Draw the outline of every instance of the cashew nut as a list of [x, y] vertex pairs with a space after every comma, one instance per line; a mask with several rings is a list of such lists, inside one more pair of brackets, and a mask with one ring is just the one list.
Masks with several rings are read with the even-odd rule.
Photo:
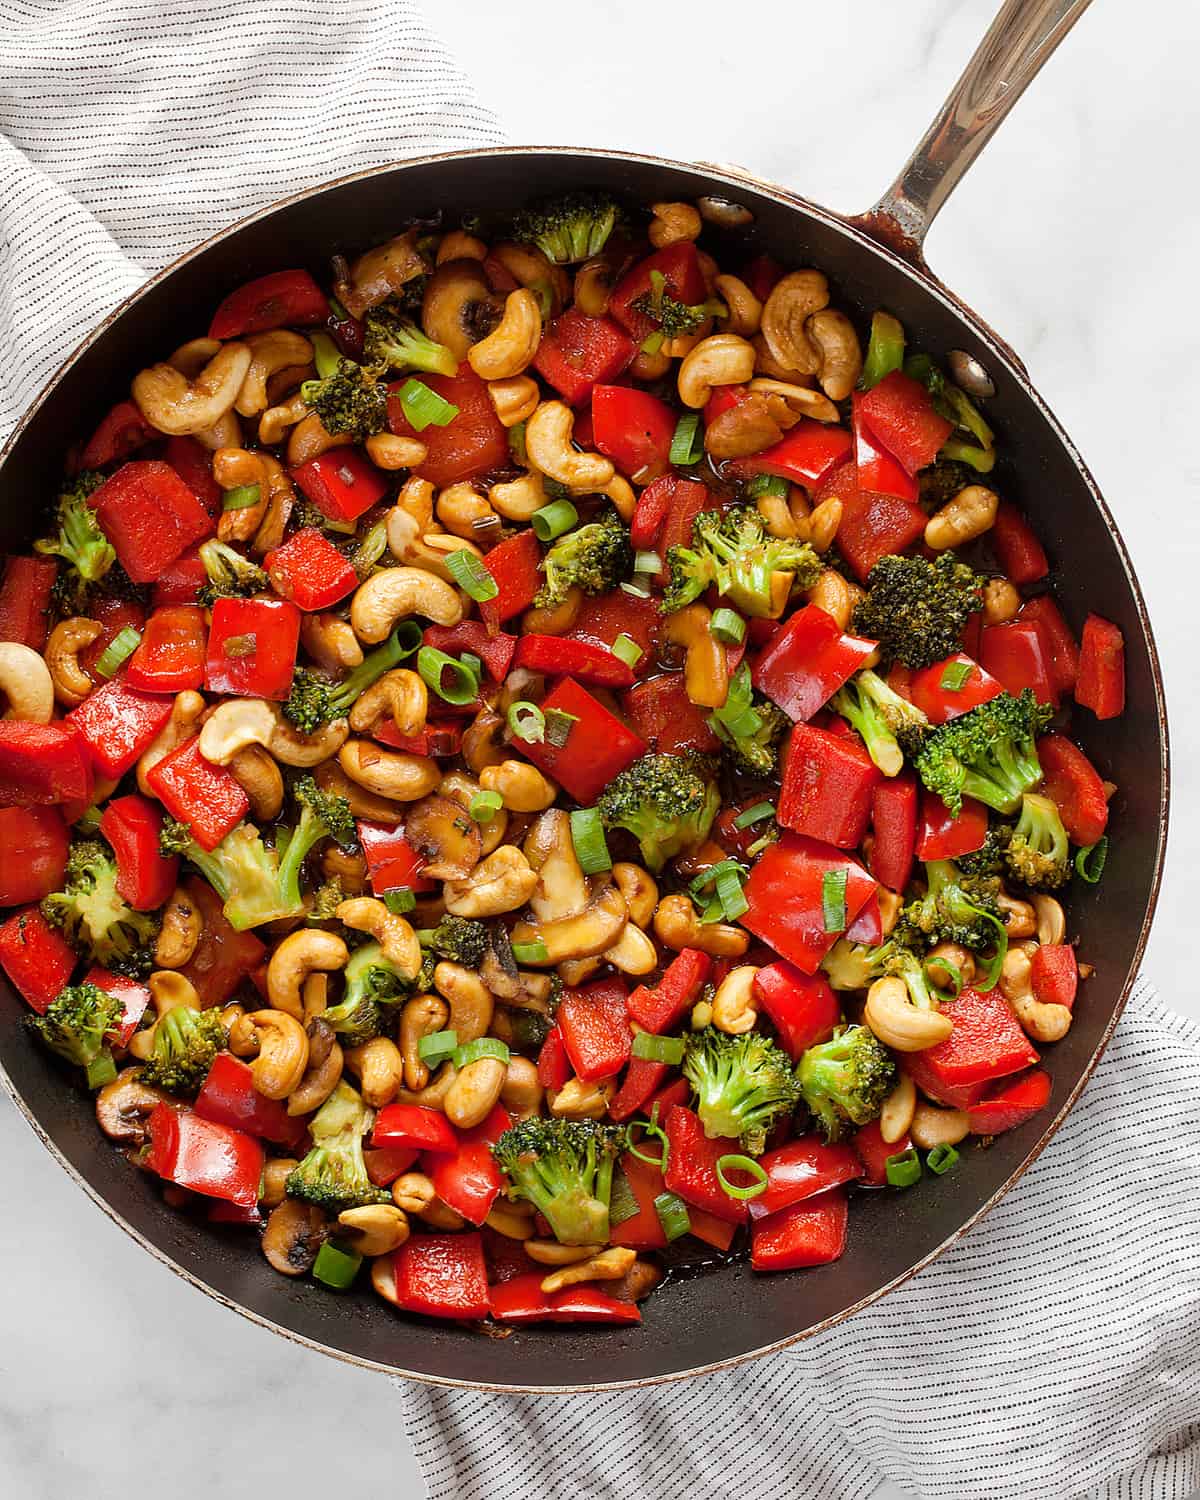
[[472, 483], [465, 481], [453, 484], [442, 490], [438, 496], [436, 507], [437, 518], [449, 533], [469, 541], [489, 526], [499, 527], [499, 519], [488, 500], [477, 492]]
[[571, 585], [559, 603], [543, 608], [533, 607], [523, 614], [521, 624], [521, 634], [561, 635], [574, 628], [583, 604], [584, 596], [581, 588]]
[[855, 607], [863, 596], [862, 591], [852, 584], [834, 569], [826, 567], [815, 584], [807, 591], [806, 598], [837, 621], [843, 632], [849, 628]]
[[396, 1044], [387, 1037], [378, 1036], [358, 1046], [345, 1049], [345, 1064], [359, 1076], [361, 1093], [364, 1102], [373, 1108], [380, 1108], [394, 1099], [404, 1080], [403, 1058]]
[[723, 330], [747, 338], [751, 337], [759, 331], [762, 313], [762, 303], [744, 281], [733, 275], [724, 274], [716, 276], [715, 289], [724, 302], [728, 311], [722, 320]]
[[619, 1280], [627, 1273], [636, 1258], [636, 1252], [633, 1248], [613, 1246], [584, 1260], [562, 1268], [545, 1277], [541, 1283], [541, 1291], [549, 1294], [576, 1283], [603, 1280]]
[[528, 472], [515, 480], [493, 485], [489, 491], [489, 502], [495, 511], [507, 520], [518, 522], [528, 522], [534, 513], [548, 503], [542, 476], [537, 470]]
[[368, 455], [377, 467], [389, 472], [419, 467], [428, 457], [428, 446], [415, 438], [388, 433], [370, 435], [364, 442]]
[[914, 1145], [925, 1150], [931, 1150], [940, 1145], [953, 1146], [963, 1140], [969, 1131], [969, 1115], [964, 1110], [940, 1108], [923, 1100], [916, 1104], [909, 1128], [909, 1133]]
[[659, 902], [654, 915], [654, 930], [659, 939], [675, 952], [692, 946], [715, 957], [740, 957], [749, 946], [749, 934], [738, 926], [721, 922], [701, 924], [690, 898], [686, 894], [679, 893], [665, 896]]
[[1063, 1004], [1039, 1002], [1033, 993], [1030, 956], [1020, 947], [1010, 947], [1004, 959], [999, 982], [1000, 989], [1022, 1028], [1031, 1039], [1044, 1043], [1059, 1041], [1069, 1032], [1073, 1017], [1072, 1010]]
[[525, 375], [515, 375], [507, 378], [490, 380], [488, 384], [488, 394], [497, 416], [504, 427], [511, 428], [527, 420], [536, 408], [541, 396], [536, 381]]
[[530, 1206], [523, 1203], [512, 1204], [498, 1201], [489, 1212], [484, 1222], [489, 1227], [508, 1238], [525, 1242], [535, 1234], [535, 1228], [531, 1214], [524, 1211]]
[[315, 769], [314, 778], [321, 789], [346, 800], [354, 818], [391, 826], [398, 824], [406, 810], [401, 804], [370, 792], [346, 775], [336, 761], [326, 761]]
[[907, 988], [901, 979], [889, 976], [875, 981], [869, 989], [863, 1019], [878, 1039], [899, 1052], [913, 1052], [923, 1050], [946, 1040], [953, 1029], [953, 1020], [934, 1009], [919, 1008], [911, 1002]]
[[342, 1211], [338, 1216], [339, 1238], [346, 1238], [357, 1253], [369, 1257], [389, 1255], [406, 1242], [409, 1237], [409, 1227], [407, 1218], [403, 1211], [391, 1204], [372, 1204]]
[[445, 1026], [457, 1034], [459, 1045], [478, 1039], [487, 1033], [494, 1011], [494, 999], [478, 975], [463, 965], [443, 960], [434, 969], [434, 984], [439, 994], [445, 998], [450, 1012]]
[[349, 740], [338, 753], [338, 761], [341, 768], [351, 780], [375, 795], [399, 802], [412, 802], [435, 790], [441, 778], [441, 772], [437, 762], [428, 757], [386, 749], [371, 741]]
[[447, 1006], [439, 996], [427, 993], [412, 996], [401, 1009], [398, 1033], [405, 1085], [410, 1090], [421, 1090], [429, 1083], [429, 1068], [419, 1055], [419, 1043], [422, 1038], [445, 1028], [449, 1012]]
[[1007, 578], [996, 576], [985, 581], [982, 592], [984, 622], [990, 626], [1008, 622], [1016, 616], [1022, 605], [1021, 594]]
[[413, 1172], [401, 1175], [392, 1185], [393, 1203], [405, 1212], [419, 1217], [436, 1227], [451, 1230], [463, 1227], [463, 1219], [439, 1200], [432, 1183], [424, 1173]]
[[986, 533], [994, 524], [998, 510], [999, 498], [995, 492], [981, 485], [970, 485], [961, 490], [928, 520], [923, 539], [935, 552], [958, 547]]
[[758, 1010], [754, 994], [754, 982], [759, 969], [754, 965], [742, 965], [732, 970], [718, 987], [712, 1001], [712, 1024], [718, 1029], [730, 1035], [738, 1035], [752, 1030], [757, 1022]]
[[283, 804], [284, 788], [282, 773], [268, 752], [259, 745], [250, 745], [235, 754], [227, 768], [248, 796], [252, 816], [260, 823], [273, 821], [279, 814]]
[[398, 567], [382, 569], [360, 584], [353, 597], [351, 605], [351, 622], [357, 638], [371, 645], [385, 640], [400, 619], [419, 615], [437, 624], [450, 627], [462, 621], [464, 610], [460, 595], [444, 580], [417, 568]]
[[[330, 1027], [322, 1022], [308, 1024], [309, 1048], [308, 1064], [302, 1079], [287, 1099], [287, 1114], [292, 1117], [306, 1115], [323, 1105], [341, 1081], [344, 1065], [344, 1055], [342, 1049]], [[320, 976], [323, 983], [325, 975]], [[307, 990], [312, 984], [311, 978]]]
[[629, 917], [624, 898], [609, 876], [599, 876], [592, 881], [589, 904], [581, 911], [571, 915], [545, 920], [537, 918], [519, 920], [512, 932], [512, 942], [526, 944], [540, 941], [545, 945], [546, 956], [536, 961], [538, 966], [556, 965], [570, 959], [585, 958], [603, 953], [614, 945], [620, 936]]
[[368, 897], [354, 897], [339, 904], [335, 915], [345, 926], [353, 930], [369, 933], [379, 944], [385, 957], [407, 979], [415, 978], [420, 971], [422, 960], [420, 946], [412, 927], [404, 917], [390, 912], [384, 902]]
[[685, 689], [690, 701], [700, 707], [719, 708], [726, 701], [729, 685], [727, 654], [724, 647], [710, 632], [711, 612], [704, 604], [693, 603], [665, 617], [662, 628], [665, 639], [685, 647], [687, 652], [684, 671]]
[[299, 420], [289, 433], [286, 452], [288, 466], [294, 469], [337, 447], [351, 445], [356, 441], [352, 433], [329, 433], [316, 413], [310, 412]]
[[805, 269], [787, 274], [775, 285], [764, 304], [761, 321], [761, 334], [772, 357], [781, 368], [807, 375], [815, 375], [821, 369], [821, 357], [807, 335], [806, 326], [811, 316], [825, 308], [829, 300], [828, 282], [820, 271]]
[[440, 265], [449, 260], [468, 259], [483, 261], [487, 256], [487, 246], [481, 239], [462, 230], [454, 230], [447, 233], [439, 243], [435, 257], [435, 264]]
[[881, 1137], [887, 1144], [893, 1144], [901, 1140], [909, 1130], [917, 1104], [916, 1089], [912, 1080], [906, 1073], [900, 1073], [895, 1085], [884, 1101], [879, 1123]]
[[176, 695], [170, 717], [159, 734], [139, 759], [137, 765], [137, 783], [143, 795], [154, 798], [156, 794], [146, 778], [155, 765], [191, 737], [195, 725], [207, 708], [203, 695], [196, 691], [186, 690]]
[[432, 1080], [423, 1089], [417, 1090], [400, 1089], [396, 1097], [398, 1102], [418, 1105], [439, 1110], [443, 1108], [445, 1097], [457, 1074], [453, 1062], [447, 1061]]
[[248, 418], [258, 416], [268, 408], [267, 382], [272, 375], [291, 366], [307, 366], [313, 358], [313, 346], [308, 339], [288, 329], [281, 328], [247, 336], [244, 341], [251, 351], [251, 360], [234, 404], [238, 414]]
[[564, 1245], [555, 1240], [529, 1239], [524, 1246], [525, 1252], [535, 1263], [551, 1266], [565, 1266], [586, 1260], [604, 1249], [599, 1245]]
[[1063, 942], [1065, 935], [1065, 919], [1061, 904], [1053, 897], [1043, 893], [1038, 893], [1032, 898], [1037, 920], [1036, 936], [1040, 944], [1058, 945]]
[[537, 874], [537, 883], [529, 899], [531, 911], [539, 920], [551, 920], [579, 912], [587, 906], [590, 896], [590, 888], [576, 854], [570, 828], [569, 814], [560, 809], [550, 809], [533, 823], [523, 842], [523, 852], [530, 866]]
[[638, 977], [651, 973], [658, 965], [658, 955], [654, 944], [643, 931], [631, 922], [627, 922], [615, 944], [605, 950], [602, 956], [605, 961], [621, 972]]
[[154, 949], [154, 963], [161, 969], [178, 969], [184, 967], [192, 958], [203, 929], [203, 917], [195, 903], [182, 887], [176, 887], [164, 910]]
[[817, 373], [822, 389], [831, 401], [844, 401], [854, 389], [862, 370], [862, 354], [857, 334], [849, 318], [838, 310], [827, 308], [815, 312], [808, 320], [805, 329], [809, 341], [817, 350], [820, 362]]
[[271, 1158], [266, 1162], [263, 1170], [262, 1185], [259, 1196], [260, 1207], [273, 1208], [282, 1203], [286, 1195], [286, 1178], [299, 1163], [296, 1158]]
[[390, 717], [400, 735], [410, 737], [419, 734], [426, 724], [428, 705], [428, 691], [424, 680], [415, 672], [401, 667], [388, 671], [362, 693], [352, 706], [349, 721], [351, 730], [361, 734], [374, 734], [383, 718]]
[[269, 746], [275, 729], [276, 717], [271, 705], [262, 699], [234, 698], [218, 704], [205, 721], [200, 734], [199, 749], [204, 759], [220, 765], [227, 765], [240, 750], [250, 745]]
[[541, 472], [577, 493], [601, 492], [615, 477], [614, 463], [596, 453], [578, 451], [571, 445], [575, 418], [572, 409], [560, 401], [550, 400], [541, 403], [526, 423], [526, 449], [531, 463]]
[[[829, 398], [820, 392], [792, 382], [764, 376], [754, 376], [749, 385], [750, 391], [761, 394], [771, 399], [771, 408], [780, 424], [789, 426], [803, 416], [824, 423], [838, 422], [841, 418], [838, 409]], [[784, 418], [777, 401], [782, 403], [788, 409], [790, 420]]]
[[305, 651], [319, 665], [330, 671], [349, 670], [361, 664], [364, 655], [350, 625], [335, 614], [325, 612], [314, 614], [306, 613], [301, 616], [300, 639]]
[[315, 927], [290, 933], [280, 942], [271, 955], [267, 971], [267, 993], [273, 1008], [299, 1020], [303, 1015], [302, 985], [313, 971], [336, 971], [345, 968], [349, 955], [345, 942], [335, 934]]
[[466, 357], [472, 369], [482, 378], [489, 381], [505, 379], [521, 374], [534, 359], [542, 333], [542, 319], [539, 301], [534, 292], [524, 287], [507, 294], [502, 319], [492, 332], [470, 347]]
[[653, 217], [647, 229], [647, 235], [652, 246], [658, 250], [676, 242], [697, 240], [702, 230], [701, 215], [692, 204], [678, 201], [652, 203], [650, 207]]
[[509, 1060], [500, 1093], [500, 1101], [512, 1116], [519, 1120], [535, 1115], [539, 1112], [544, 1092], [536, 1064], [529, 1059], [519, 1056], [512, 1056]]
[[171, 364], [160, 363], [140, 372], [132, 382], [132, 397], [146, 421], [157, 430], [172, 435], [195, 434], [211, 427], [232, 409], [250, 366], [252, 354], [247, 344], [235, 341], [222, 346], [192, 380]]
[[306, 735], [297, 730], [283, 714], [279, 705], [271, 705], [274, 718], [274, 726], [267, 749], [274, 759], [287, 766], [297, 768], [308, 768], [320, 765], [330, 759], [346, 741], [350, 727], [345, 719], [332, 720], [311, 734]]
[[997, 907], [1004, 922], [1006, 933], [1010, 940], [1018, 940], [1033, 937], [1036, 931], [1036, 915], [1034, 907], [1030, 902], [1010, 897], [1004, 891], [997, 896]]
[[[72, 617], [57, 624], [50, 633], [46, 646], [44, 660], [28, 647], [12, 642], [0, 643], [0, 689], [7, 695], [9, 705], [5, 717], [24, 718], [43, 723], [50, 723], [55, 699], [68, 708], [77, 706], [93, 690], [93, 681], [78, 663], [78, 652], [102, 635], [103, 626], [97, 621], [83, 617]], [[14, 712], [18, 699], [24, 707], [32, 707], [36, 713]], [[52, 684], [48, 700], [44, 683], [48, 677]]]
[[816, 552], [823, 554], [830, 548], [840, 526], [844, 511], [844, 502], [840, 497], [830, 495], [814, 508], [808, 517], [798, 520], [796, 526], [797, 540], [808, 541]]
[[459, 1129], [470, 1129], [482, 1122], [499, 1099], [506, 1074], [506, 1064], [497, 1058], [483, 1057], [468, 1063], [461, 1069], [446, 1096], [444, 1107], [447, 1118]]
[[751, 378], [754, 370], [755, 353], [752, 345], [739, 335], [732, 333], [718, 333], [703, 339], [683, 358], [677, 376], [677, 387], [680, 398], [686, 406], [697, 409], [705, 407], [714, 386], [743, 384]]
[[573, 1076], [560, 1090], [546, 1097], [550, 1114], [558, 1118], [585, 1119], [601, 1119], [606, 1115], [609, 1103], [615, 1092], [615, 1080], [610, 1079], [599, 1082], [586, 1082]]
[[540, 812], [550, 807], [557, 798], [558, 787], [528, 762], [509, 759], [498, 765], [485, 766], [478, 777], [481, 789], [500, 793], [506, 810], [518, 812]]
[[480, 918], [492, 916], [517, 909], [528, 900], [537, 884], [537, 876], [520, 850], [511, 845], [503, 845], [485, 858], [464, 880], [447, 881], [444, 887], [446, 910], [453, 915]]
[[280, 1100], [287, 1098], [300, 1083], [306, 1071], [309, 1057], [309, 1040], [303, 1024], [292, 1014], [274, 1008], [249, 1013], [244, 1019], [247, 1027], [251, 1028], [257, 1042], [257, 1053], [250, 1065], [255, 1089], [266, 1098]]
[[281, 442], [286, 432], [304, 419], [309, 413], [310, 409], [300, 393], [296, 392], [285, 401], [269, 408], [260, 418], [258, 430], [258, 441], [265, 447], [273, 447]]

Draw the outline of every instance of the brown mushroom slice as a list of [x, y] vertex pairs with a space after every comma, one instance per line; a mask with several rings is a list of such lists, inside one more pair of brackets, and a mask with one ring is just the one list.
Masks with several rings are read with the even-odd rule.
[[426, 273], [428, 267], [415, 247], [417, 232], [414, 228], [368, 251], [354, 262], [346, 275], [338, 278], [334, 286], [335, 295], [354, 317], [362, 318], [370, 308], [386, 300], [410, 281]]
[[141, 1146], [147, 1138], [146, 1120], [157, 1104], [167, 1100], [166, 1093], [140, 1082], [140, 1068], [130, 1067], [121, 1071], [116, 1079], [99, 1090], [95, 1105], [97, 1119], [100, 1129], [111, 1140], [122, 1145]]
[[287, 1276], [301, 1276], [310, 1271], [327, 1233], [326, 1220], [319, 1210], [298, 1200], [286, 1197], [270, 1214], [261, 1240], [262, 1251], [273, 1268]]
[[507, 933], [503, 926], [498, 924], [489, 928], [488, 947], [479, 966], [479, 977], [496, 998], [510, 1001], [523, 993], [524, 983], [512, 953]]
[[480, 827], [455, 799], [435, 794], [414, 803], [405, 816], [405, 841], [422, 858], [422, 875], [431, 879], [454, 880], [466, 878], [480, 861], [482, 848]]
[[466, 258], [444, 261], [429, 278], [423, 296], [421, 323], [424, 331], [431, 340], [449, 349], [457, 361], [464, 361], [471, 346], [492, 332], [502, 317], [502, 300], [493, 295], [480, 262]]
[[547, 921], [569, 916], [584, 910], [593, 894], [575, 852], [568, 812], [552, 808], [542, 813], [526, 835], [522, 848], [529, 865], [538, 875], [538, 883], [530, 900], [531, 911], [538, 920]]
[[601, 955], [616, 942], [627, 921], [627, 910], [624, 898], [609, 877], [600, 877], [593, 883], [590, 902], [581, 912], [565, 917], [547, 920], [534, 919], [518, 921], [511, 935], [512, 944], [532, 944], [541, 941], [545, 947], [545, 956], [536, 959], [536, 966], [556, 965], [570, 959]]

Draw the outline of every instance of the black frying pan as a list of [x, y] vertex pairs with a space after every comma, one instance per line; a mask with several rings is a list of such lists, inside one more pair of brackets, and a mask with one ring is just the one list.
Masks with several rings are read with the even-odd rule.
[[829, 273], [837, 305], [856, 310], [861, 327], [877, 305], [890, 308], [937, 359], [970, 355], [996, 391], [986, 410], [1001, 439], [995, 486], [1032, 516], [1056, 566], [1057, 597], [1077, 630], [1092, 603], [1122, 626], [1127, 644], [1128, 708], [1122, 720], [1102, 726], [1082, 712], [1075, 727], [1091, 757], [1119, 787], [1112, 813], [1118, 853], [1100, 887], [1073, 889], [1068, 923], [1097, 972], [1083, 990], [1070, 1035], [1046, 1054], [1054, 1082], [1050, 1107], [1037, 1121], [970, 1152], [959, 1171], [904, 1193], [861, 1193], [853, 1206], [848, 1251], [839, 1262], [816, 1270], [757, 1278], [744, 1263], [670, 1282], [645, 1303], [645, 1322], [635, 1329], [523, 1328], [496, 1342], [465, 1328], [404, 1318], [367, 1292], [343, 1298], [271, 1271], [245, 1232], [223, 1234], [165, 1207], [159, 1190], [112, 1149], [96, 1127], [90, 1100], [72, 1089], [53, 1058], [30, 1044], [16, 1023], [23, 1005], [8, 985], [0, 986], [0, 1059], [15, 1100], [51, 1152], [112, 1217], [166, 1264], [217, 1299], [279, 1333], [358, 1364], [437, 1382], [515, 1389], [557, 1389], [632, 1384], [694, 1373], [788, 1343], [837, 1321], [912, 1274], [978, 1219], [1035, 1159], [1082, 1088], [1114, 1028], [1142, 953], [1160, 879], [1168, 794], [1167, 734], [1160, 670], [1141, 594], [1111, 516], [1081, 459], [1007, 346], [928, 272], [920, 251], [926, 228], [949, 191], [1088, 0], [1008, 0], [961, 81], [895, 185], [870, 214], [849, 221], [766, 183], [650, 157], [592, 150], [516, 148], [450, 154], [378, 169], [301, 194], [216, 237], [157, 276], [89, 337], [56, 375], [0, 456], [0, 549], [24, 550], [31, 537], [29, 496], [53, 494], [67, 444], [87, 432], [136, 371], [206, 326], [214, 305], [231, 287], [273, 268], [304, 264], [324, 275], [331, 252], [353, 252], [386, 239], [408, 218], [470, 211], [501, 216], [518, 200], [587, 184], [648, 201], [715, 194], [742, 204], [755, 215], [736, 253], [771, 252], [789, 266], [815, 265]]

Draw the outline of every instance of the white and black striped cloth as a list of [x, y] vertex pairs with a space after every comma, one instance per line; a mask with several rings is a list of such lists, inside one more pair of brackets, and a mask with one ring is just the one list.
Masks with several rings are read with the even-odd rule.
[[[1200, 1480], [1200, 1027], [1173, 1016], [1141, 985], [1083, 1101], [1032, 1172], [972, 1234], [913, 1281], [855, 1319], [787, 1353], [693, 1382], [613, 1395], [509, 1398], [401, 1384], [410, 1429], [433, 1500], [859, 1500], [884, 1480], [936, 1500], [1182, 1500]], [[0, 0], [0, 439], [76, 341], [152, 270], [239, 216], [307, 184], [410, 153], [498, 141], [499, 129], [407, 0]]]

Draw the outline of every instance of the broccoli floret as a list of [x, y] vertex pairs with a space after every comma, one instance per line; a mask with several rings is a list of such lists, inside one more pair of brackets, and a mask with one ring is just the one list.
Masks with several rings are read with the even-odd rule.
[[550, 608], [561, 603], [573, 586], [592, 596], [608, 593], [625, 579], [633, 563], [628, 530], [614, 509], [609, 509], [598, 519], [562, 536], [547, 552], [540, 565], [545, 580], [535, 599], [538, 608]]
[[743, 612], [758, 618], [773, 618], [782, 614], [792, 590], [812, 587], [823, 568], [822, 560], [809, 544], [772, 537], [755, 507], [736, 507], [724, 512], [713, 510], [702, 513], [694, 521], [692, 547], [672, 546], [667, 551], [668, 580], [662, 603], [663, 612], [673, 612], [695, 601], [711, 586]]
[[153, 948], [160, 924], [159, 915], [132, 910], [117, 891], [117, 866], [107, 847], [97, 840], [77, 840], [72, 844], [66, 869], [64, 890], [45, 896], [40, 907], [47, 921], [59, 928], [74, 948], [110, 970], [143, 979], [153, 967]]
[[963, 463], [939, 458], [934, 464], [919, 473], [920, 503], [931, 511], [939, 509], [967, 487], [977, 482], [977, 477], [974, 471]]
[[359, 1094], [343, 1080], [308, 1123], [313, 1145], [305, 1157], [287, 1176], [284, 1189], [289, 1196], [311, 1203], [332, 1217], [351, 1208], [392, 1202], [390, 1192], [371, 1184], [364, 1161], [362, 1139], [370, 1127], [372, 1116]]
[[1012, 834], [1012, 825], [993, 823], [988, 829], [983, 845], [977, 850], [956, 856], [955, 861], [962, 877], [968, 878], [973, 885], [990, 891], [993, 895], [998, 893], [999, 879], [1007, 870], [1007, 850]]
[[800, 1091], [789, 1055], [773, 1041], [756, 1031], [731, 1036], [710, 1025], [688, 1037], [682, 1071], [697, 1094], [696, 1108], [708, 1137], [738, 1139], [746, 1151], [760, 1155], [774, 1126], [794, 1111], [800, 1101]]
[[919, 935], [897, 929], [888, 939], [876, 946], [852, 943], [844, 938], [839, 940], [820, 963], [834, 990], [862, 990], [881, 977], [897, 977], [905, 983], [912, 1004], [920, 1010], [934, 1007], [935, 998], [924, 970], [924, 944]]
[[487, 927], [480, 921], [446, 914], [429, 936], [428, 947], [440, 957], [474, 970], [481, 964], [489, 945]]
[[805, 1103], [829, 1142], [839, 1140], [848, 1125], [859, 1127], [878, 1117], [885, 1099], [892, 1086], [896, 1070], [893, 1058], [867, 1027], [859, 1024], [837, 1029], [833, 1038], [808, 1049], [801, 1057], [797, 1071], [799, 1089]]
[[515, 217], [513, 224], [513, 237], [521, 242], [535, 244], [554, 264], [572, 264], [600, 254], [619, 220], [620, 208], [608, 195], [597, 192], [576, 192], [535, 205]]
[[903, 767], [905, 755], [916, 755], [929, 729], [928, 719], [922, 711], [899, 695], [872, 669], [864, 669], [856, 674], [833, 696], [830, 706], [850, 722], [862, 737], [872, 761], [887, 776], [897, 776]]
[[665, 339], [690, 334], [709, 318], [726, 315], [728, 310], [718, 299], [712, 299], [700, 304], [690, 305], [676, 299], [667, 292], [665, 276], [659, 271], [652, 271], [650, 275], [651, 287], [631, 304], [633, 310], [641, 313], [658, 326], [660, 334], [656, 342], [653, 335], [643, 347], [647, 353], [656, 352]]
[[194, 839], [190, 825], [176, 819], [169, 814], [165, 814], [159, 831], [158, 840], [159, 853], [165, 858], [186, 855]]
[[720, 794], [714, 782], [701, 773], [702, 763], [694, 758], [665, 753], [649, 753], [639, 758], [611, 782], [596, 803], [605, 828], [624, 828], [638, 839], [644, 861], [656, 873], [671, 857], [702, 842], [708, 833], [720, 804]]
[[933, 563], [921, 557], [885, 556], [874, 565], [868, 577], [868, 596], [856, 606], [852, 625], [857, 634], [877, 640], [883, 661], [897, 661], [914, 670], [930, 666], [959, 650], [963, 630], [972, 614], [982, 608], [982, 578], [948, 552], [942, 552]]
[[139, 1073], [143, 1082], [175, 1094], [193, 1097], [202, 1086], [216, 1056], [227, 1045], [228, 1033], [222, 1022], [220, 1008], [200, 1010], [181, 1005], [174, 1007], [158, 1020], [154, 1029], [153, 1052]]
[[412, 642], [401, 639], [404, 633], [399, 626], [384, 643], [371, 652], [339, 682], [331, 682], [304, 668], [295, 671], [291, 692], [283, 707], [284, 716], [305, 734], [313, 733], [324, 724], [345, 717], [354, 703], [368, 687], [412, 653]]
[[731, 679], [725, 703], [720, 712], [709, 717], [708, 724], [723, 744], [727, 761], [736, 773], [749, 778], [766, 779], [774, 774], [777, 766], [779, 743], [791, 724], [789, 717], [771, 701], [753, 692], [749, 665], [742, 661]]
[[364, 580], [380, 570], [381, 560], [388, 549], [386, 520], [380, 520], [370, 527], [363, 537], [354, 541], [345, 552], [359, 579]]
[[35, 541], [34, 550], [41, 554], [61, 558], [67, 566], [58, 574], [64, 602], [82, 607], [88, 593], [88, 586], [103, 578], [116, 563], [116, 552], [101, 528], [88, 498], [104, 481], [103, 475], [85, 470], [76, 477], [70, 489], [64, 491], [58, 496], [54, 518], [57, 528], [55, 535]]
[[1071, 872], [1068, 837], [1056, 805], [1049, 798], [1027, 792], [1022, 798], [1021, 811], [1006, 850], [1007, 867], [1013, 876], [1027, 886], [1040, 889], [1055, 889], [1067, 883]]
[[546, 1218], [560, 1244], [605, 1244], [609, 1236], [609, 1208], [614, 1165], [628, 1142], [625, 1128], [589, 1120], [572, 1120], [532, 1117], [506, 1130], [491, 1149], [495, 1160], [509, 1180], [508, 1198], [532, 1203]]
[[270, 580], [263, 569], [232, 547], [212, 537], [200, 545], [199, 554], [209, 581], [199, 589], [197, 599], [203, 606], [210, 607], [218, 598], [233, 597], [247, 597], [271, 590]]
[[350, 359], [341, 358], [334, 373], [322, 378], [305, 381], [301, 387], [302, 400], [318, 415], [325, 430], [332, 434], [349, 434], [361, 441], [387, 429], [387, 386], [377, 382], [373, 373]]
[[359, 1045], [380, 1034], [386, 1028], [387, 1006], [405, 998], [413, 992], [412, 977], [404, 975], [400, 969], [385, 957], [379, 944], [371, 941], [354, 950], [344, 970], [345, 990], [340, 1002], [324, 1012], [322, 1018], [348, 1046]]
[[313, 894], [307, 920], [311, 923], [318, 923], [333, 920], [336, 916], [337, 909], [346, 898], [344, 888], [340, 877], [335, 875], [324, 882]]
[[412, 319], [406, 309], [392, 300], [370, 310], [367, 316], [364, 335], [364, 357], [369, 364], [396, 370], [415, 370], [452, 377], [457, 373], [458, 363], [450, 349], [430, 339]]
[[72, 1064], [85, 1070], [90, 1085], [96, 1087], [115, 1074], [110, 1053], [104, 1042], [105, 1035], [119, 1024], [124, 1012], [123, 1004], [117, 997], [87, 982], [64, 988], [43, 1014], [26, 1017], [26, 1024], [48, 1048]]
[[974, 403], [961, 388], [951, 382], [926, 353], [908, 356], [904, 363], [904, 373], [925, 385], [932, 395], [935, 408], [945, 419], [955, 424], [955, 429], [940, 451], [939, 459], [967, 464], [978, 473], [989, 473], [995, 464], [994, 433]]
[[974, 981], [975, 989], [989, 989], [995, 982], [1007, 952], [1008, 938], [993, 889], [998, 883], [987, 877], [963, 876], [951, 860], [927, 862], [925, 866], [927, 885], [926, 894], [907, 903], [903, 909], [893, 937], [917, 947], [931, 947], [942, 942], [953, 943], [977, 954], [990, 951], [993, 956]]
[[1043, 775], [1036, 751], [1036, 739], [1053, 718], [1053, 708], [1039, 704], [1029, 688], [1016, 698], [1006, 692], [931, 731], [914, 760], [915, 767], [927, 789], [940, 795], [954, 817], [960, 815], [963, 796], [971, 796], [1003, 814], [1015, 811], [1023, 794], [1039, 782]]

